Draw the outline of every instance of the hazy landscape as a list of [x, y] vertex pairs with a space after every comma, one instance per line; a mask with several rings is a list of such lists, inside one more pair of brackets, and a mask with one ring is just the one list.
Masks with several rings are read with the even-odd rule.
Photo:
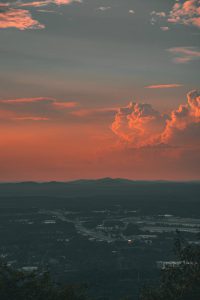
[[160, 270], [174, 261], [173, 245], [178, 231], [192, 244], [199, 244], [200, 232], [200, 182], [147, 182], [105, 178], [98, 180], [82, 180], [73, 182], [61, 183], [57, 182], [41, 183], [28, 182], [24, 183], [5, 183], [0, 185], [0, 257], [11, 266], [26, 271], [49, 270], [56, 281], [71, 283], [87, 283], [89, 294], [98, 299], [119, 299], [124, 296], [130, 295], [133, 299], [138, 299], [138, 294], [143, 285], [157, 282]]

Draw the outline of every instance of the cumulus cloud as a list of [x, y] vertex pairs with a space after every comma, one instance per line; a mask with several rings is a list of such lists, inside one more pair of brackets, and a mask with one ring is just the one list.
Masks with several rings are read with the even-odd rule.
[[167, 51], [176, 56], [173, 59], [174, 62], [178, 63], [182, 63], [182, 64], [190, 62], [194, 60], [196, 60], [200, 59], [200, 52], [197, 48], [193, 47], [176, 47], [172, 48], [168, 49], [169, 50]]
[[116, 114], [114, 122], [112, 124], [112, 129], [115, 134], [120, 137], [120, 139], [132, 144], [136, 147], [142, 147], [149, 144], [154, 143], [158, 138], [164, 129], [167, 116], [161, 114], [157, 111], [149, 104], [133, 103], [132, 102], [127, 106], [119, 109], [118, 113]]
[[118, 112], [115, 116], [115, 120], [112, 124], [112, 131], [119, 137], [121, 141], [124, 141], [134, 148], [150, 146], [159, 147], [162, 145], [173, 147], [183, 147], [187, 146], [200, 145], [200, 95], [196, 90], [188, 93], [187, 98], [188, 100], [186, 104], [180, 105], [178, 109], [171, 112], [168, 116], [160, 114], [159, 112], [153, 109], [150, 104], [131, 103], [126, 107], [120, 108]]
[[[152, 11], [151, 14], [151, 24], [153, 25], [157, 22], [165, 22], [172, 24], [182, 24], [188, 26], [194, 26], [198, 28], [200, 28], [200, 0], [186, 0], [184, 1], [176, 0], [174, 4], [169, 12], [157, 11]], [[160, 28], [165, 31], [169, 30], [168, 29], [168, 26], [163, 26]]]
[[178, 139], [179, 145], [182, 140], [182, 144], [186, 144], [189, 137], [197, 136], [196, 142], [200, 143], [199, 137], [200, 135], [200, 94], [195, 90], [187, 93], [187, 103], [180, 105], [177, 110], [172, 111], [170, 118], [166, 123], [166, 127], [161, 137], [161, 138], [164, 143], [173, 142], [174, 144]]
[[170, 13], [168, 18], [168, 22], [173, 23], [177, 23], [187, 25], [192, 25], [197, 27], [200, 28], [200, 0], [187, 0], [183, 2], [179, 1], [177, 1], [174, 5]]

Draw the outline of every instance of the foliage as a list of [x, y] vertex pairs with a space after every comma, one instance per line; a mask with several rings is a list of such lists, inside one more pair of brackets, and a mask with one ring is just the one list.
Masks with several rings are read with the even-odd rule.
[[5, 264], [0, 262], [0, 299], [3, 300], [66, 300], [84, 300], [88, 299], [85, 293], [85, 288], [78, 286], [74, 286], [64, 285], [66, 286], [56, 285], [51, 279], [49, 273], [45, 272], [41, 273], [34, 272], [28, 273], [13, 269]]
[[162, 270], [161, 273], [160, 283], [158, 287], [147, 287], [143, 289], [139, 300], [200, 300], [200, 246], [198, 245], [188, 243], [179, 236], [175, 242], [175, 253], [179, 264], [175, 266], [170, 266]]

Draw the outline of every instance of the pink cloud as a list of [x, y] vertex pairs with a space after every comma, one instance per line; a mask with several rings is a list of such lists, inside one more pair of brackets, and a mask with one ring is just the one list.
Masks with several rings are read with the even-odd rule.
[[51, 2], [55, 2], [55, 4], [60, 5], [67, 5], [73, 3], [73, 2], [82, 3], [82, 0], [54, 0]]
[[8, 3], [0, 3], [0, 7], [2, 8], [9, 7], [11, 5]]
[[0, 28], [4, 29], [7, 28], [16, 28], [20, 30], [31, 29], [43, 29], [44, 27], [44, 25], [40, 24], [38, 21], [33, 19], [29, 11], [21, 9], [17, 9], [11, 8], [3, 12], [0, 12]]
[[169, 31], [169, 27], [167, 26], [162, 26], [159, 28], [163, 31]]
[[45, 0], [41, 1], [37, 1], [27, 2], [18, 3], [17, 6], [24, 7], [39, 7], [46, 6], [50, 4], [61, 5], [68, 5], [76, 2], [78, 3], [82, 3], [82, 1], [80, 0]]
[[174, 57], [173, 61], [177, 63], [186, 63], [190, 62], [194, 60], [200, 59], [200, 51], [199, 51], [194, 47], [176, 47], [168, 49], [168, 53], [169, 52], [176, 56], [177, 57]]
[[152, 89], [160, 89], [173, 88], [177, 88], [183, 86], [182, 84], [162, 84], [158, 85], [150, 85], [145, 87], [145, 88]]
[[172, 23], [176, 23], [188, 25], [192, 25], [198, 27], [200, 27], [200, 1], [198, 0], [188, 0], [181, 3], [179, 1], [175, 3], [170, 13], [168, 18], [168, 22]]
[[18, 3], [17, 6], [22, 7], [40, 7], [45, 6], [51, 3], [53, 1], [49, 0], [45, 0], [43, 1], [38, 1], [26, 2]]
[[52, 102], [57, 101], [53, 98], [37, 97], [35, 98], [20, 98], [12, 99], [4, 100], [0, 100], [0, 103], [9, 104], [24, 104], [29, 103], [40, 102], [44, 101], [43, 102], [49, 101]]
[[4, 8], [2, 9], [4, 10], [0, 12], [0, 29], [13, 28], [15, 28], [20, 30], [31, 29], [43, 29], [46, 27], [38, 21], [32, 18], [31, 13], [30, 14], [29, 10], [23, 9], [20, 8], [26, 7], [27, 9], [30, 7], [41, 7], [46, 6], [50, 4], [61, 5], [68, 5], [76, 2], [78, 3], [82, 3], [82, 0], [44, 0], [40, 1], [24, 2], [19, 1], [7, 3], [0, 3], [0, 7]]
[[102, 115], [103, 116], [108, 115], [106, 114], [110, 115], [117, 112], [117, 110], [119, 109], [115, 108], [110, 107], [112, 108], [107, 107], [109, 108], [101, 108], [85, 109], [80, 109], [72, 112], [71, 114], [75, 116], [81, 117], [94, 116], [94, 117]]
[[31, 120], [31, 119], [36, 121], [41, 120], [48, 120], [49, 118], [54, 119], [61, 118], [65, 119], [67, 114], [71, 112], [74, 108], [78, 106], [78, 102], [62, 102], [57, 100], [53, 98], [41, 97], [37, 97], [35, 98], [21, 98], [4, 100], [0, 100], [0, 109], [3, 109], [5, 111], [14, 113], [14, 118], [10, 119], [21, 120]]
[[154, 140], [158, 139], [159, 135], [163, 132], [164, 128], [165, 128], [166, 116], [161, 114], [153, 108], [150, 104], [136, 103], [131, 103], [127, 106], [119, 109], [118, 113], [115, 115], [115, 119], [111, 126], [112, 130], [121, 140], [129, 143], [135, 147], [142, 147], [153, 143]]
[[[166, 127], [162, 135], [162, 141], [165, 142], [173, 141], [173, 143], [175, 139], [179, 138], [179, 144], [180, 142], [180, 137], [181, 135], [182, 142], [185, 146], [187, 142], [186, 139], [186, 134], [187, 136], [187, 141], [189, 136], [190, 136], [190, 140], [189, 144], [190, 144], [192, 136], [196, 135], [196, 134], [200, 135], [200, 94], [195, 90], [190, 92], [187, 95], [187, 103], [185, 104], [180, 105], [178, 109], [173, 111], [172, 112], [170, 118], [166, 123]], [[199, 138], [195, 141], [193, 140], [192, 144], [196, 143], [197, 141], [199, 144]]]
[[138, 103], [131, 103], [126, 107], [120, 108], [118, 112], [115, 116], [115, 120], [112, 124], [112, 131], [123, 141], [131, 147], [138, 148], [149, 146], [169, 145], [171, 147], [187, 147], [200, 146], [200, 142], [199, 138], [200, 134], [200, 94], [195, 90], [188, 93], [187, 98], [187, 103], [179, 106], [177, 110], [173, 110], [168, 116], [164, 115], [153, 109], [151, 105]]
[[61, 102], [55, 101], [53, 104], [55, 108], [59, 109], [68, 108], [73, 108], [77, 106], [78, 105], [77, 102]]
[[40, 104], [41, 103], [52, 105], [52, 107], [57, 108], [63, 109], [64, 108], [72, 108], [77, 106], [79, 104], [76, 102], [61, 102], [55, 99], [56, 98], [41, 97], [37, 97], [35, 98], [20, 98], [4, 100], [0, 100], [0, 104], [13, 105], [24, 105], [36, 103]]
[[22, 117], [18, 117], [12, 118], [13, 120], [20, 121], [47, 121], [50, 119], [46, 117], [32, 116], [24, 116]]

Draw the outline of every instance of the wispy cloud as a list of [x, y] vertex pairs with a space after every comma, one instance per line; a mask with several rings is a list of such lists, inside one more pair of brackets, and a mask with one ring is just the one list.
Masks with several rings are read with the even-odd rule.
[[64, 118], [79, 105], [77, 102], [72, 102], [60, 101], [56, 99], [52, 98], [44, 97], [37, 97], [35, 98], [21, 98], [0, 100], [0, 110], [6, 112], [8, 119], [15, 120], [20, 120], [24, 121], [28, 120], [37, 121], [45, 121], [51, 119]]
[[39, 102], [48, 102], [52, 103], [53, 101], [53, 103], [57, 100], [53, 98], [37, 97], [35, 98], [20, 98], [4, 100], [0, 100], [0, 103], [9, 104], [23, 104]]
[[71, 114], [77, 117], [84, 118], [90, 117], [93, 118], [103, 117], [103, 118], [107, 116], [110, 117], [114, 116], [118, 109], [113, 107], [108, 107], [106, 108], [95, 108], [85, 109], [81, 109], [71, 112]]
[[101, 6], [96, 9], [99, 11], [103, 11], [101, 12], [109, 10], [112, 8], [109, 6]]
[[58, 109], [73, 108], [77, 106], [78, 105], [77, 102], [62, 102], [54, 101], [53, 106], [54, 104], [54, 107]]
[[157, 21], [162, 19], [166, 17], [166, 13], [162, 11], [160, 12], [153, 11], [149, 14], [151, 15], [151, 19], [150, 21], [153, 26]]
[[44, 0], [42, 1], [38, 1], [26, 2], [18, 3], [17, 6], [24, 7], [39, 7], [46, 6], [50, 4], [61, 5], [68, 5], [76, 2], [77, 3], [82, 3], [82, 0]]
[[163, 31], [169, 31], [170, 28], [167, 26], [162, 26], [159, 28]]
[[190, 62], [194, 60], [196, 60], [200, 59], [200, 51], [196, 49], [198, 48], [192, 47], [173, 47], [175, 48], [171, 48], [167, 50], [174, 55], [176, 56], [173, 59], [174, 62], [176, 63], [180, 63], [184, 64]]
[[25, 116], [23, 117], [18, 117], [12, 118], [13, 120], [20, 121], [49, 121], [50, 119], [46, 117], [31, 116]]
[[178, 88], [184, 85], [180, 84], [160, 84], [158, 85], [150, 85], [145, 87], [145, 88], [152, 89], [159, 89], [174, 88]]
[[45, 103], [50, 104], [56, 107], [65, 108], [70, 108], [75, 107], [79, 104], [76, 102], [64, 102], [58, 101], [58, 100], [54, 98], [42, 97], [37, 97], [35, 98], [18, 98], [14, 99], [0, 100], [0, 104], [6, 104], [10, 105], [17, 104], [22, 104], [39, 103]]

